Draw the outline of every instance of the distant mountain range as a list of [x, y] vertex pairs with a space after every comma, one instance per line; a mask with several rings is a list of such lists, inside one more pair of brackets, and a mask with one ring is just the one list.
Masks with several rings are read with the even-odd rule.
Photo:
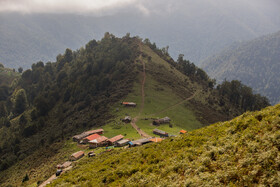
[[21, 66], [25, 69], [30, 68], [31, 64], [41, 61], [55, 61], [57, 53], [63, 53], [65, 48], [78, 49], [89, 40], [102, 38], [105, 32], [110, 32], [117, 36], [122, 36], [129, 32], [132, 35], [137, 35], [144, 39], [149, 38], [152, 42], [156, 42], [161, 47], [169, 46], [169, 52], [173, 58], [177, 59], [179, 54], [184, 54], [185, 58], [197, 64], [209, 56], [215, 54], [224, 48], [236, 41], [241, 41], [255, 38], [259, 36], [277, 31], [280, 27], [279, 12], [279, 5], [273, 0], [267, 0], [261, 7], [259, 3], [264, 1], [262, 0], [254, 1], [250, 0], [241, 3], [228, 1], [227, 3], [220, 0], [211, 1], [199, 0], [195, 1], [189, 0], [177, 0], [171, 3], [167, 1], [159, 2], [154, 1], [146, 4], [150, 13], [144, 14], [135, 10], [126, 10], [121, 13], [113, 13], [113, 15], [108, 15], [99, 17], [87, 15], [61, 14], [34, 14], [0, 13], [0, 62], [7, 67], [17, 68]]
[[244, 84], [248, 85], [253, 88], [256, 92], [266, 96], [270, 99], [271, 104], [275, 104], [280, 102], [280, 49], [280, 30], [279, 32], [269, 35], [264, 36], [248, 42], [237, 43], [226, 49], [214, 56], [207, 59], [202, 63], [202, 67], [208, 72], [211, 77], [215, 78], [219, 83], [225, 79], [229, 80], [236, 79], [241, 80]]

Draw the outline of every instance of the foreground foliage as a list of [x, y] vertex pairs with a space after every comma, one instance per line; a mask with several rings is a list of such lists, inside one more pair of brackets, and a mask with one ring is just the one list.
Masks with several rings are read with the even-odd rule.
[[73, 170], [63, 175], [50, 186], [55, 186], [59, 185], [66, 186], [80, 185], [87, 186], [162, 186], [170, 185], [177, 186], [197, 186], [234, 185], [241, 186], [262, 185], [280, 186], [280, 180], [279, 174], [280, 162], [280, 104], [257, 112], [248, 112], [230, 121], [221, 123], [217, 123], [175, 138], [170, 138], [160, 143], [147, 145], [126, 150], [115, 150], [109, 153], [105, 153], [94, 158], [85, 158], [79, 162]]

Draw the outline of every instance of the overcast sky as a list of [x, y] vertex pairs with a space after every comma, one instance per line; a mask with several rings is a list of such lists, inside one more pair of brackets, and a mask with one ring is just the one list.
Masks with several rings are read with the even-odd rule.
[[184, 10], [185, 12], [193, 6], [196, 8], [201, 6], [205, 9], [208, 6], [214, 6], [218, 8], [226, 9], [230, 7], [246, 7], [250, 9], [254, 8], [257, 10], [266, 8], [267, 6], [280, 8], [279, 4], [279, 0], [0, 0], [0, 12], [10, 12], [33, 13], [65, 13], [82, 14], [103, 15], [114, 14], [119, 12], [128, 11], [136, 11], [140, 12], [145, 15], [149, 15], [152, 13], [173, 13], [179, 10]]

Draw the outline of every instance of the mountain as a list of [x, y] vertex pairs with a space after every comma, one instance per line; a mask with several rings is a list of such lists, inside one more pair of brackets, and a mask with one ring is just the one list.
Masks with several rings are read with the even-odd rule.
[[209, 58], [203, 62], [202, 68], [206, 70], [211, 77], [215, 78], [219, 82], [225, 79], [230, 80], [237, 79], [248, 85], [254, 89], [254, 91], [263, 95], [267, 96], [272, 104], [280, 103], [280, 90], [279, 86], [280, 82], [280, 65], [279, 67], [280, 59], [280, 54], [279, 50], [280, 44], [280, 32], [272, 34], [268, 35], [246, 42], [238, 43], [224, 50], [218, 54], [214, 56]]
[[150, 2], [150, 1], [143, 4], [146, 14], [139, 10], [140, 5], [133, 7], [128, 7], [118, 12], [110, 11], [110, 14], [95, 16], [87, 14], [81, 15], [57, 13], [58, 14], [42, 14], [38, 13], [30, 14], [10, 13], [0, 12], [0, 60], [6, 67], [17, 68], [21, 66], [25, 69], [29, 68], [32, 63], [40, 61], [55, 61], [57, 53], [63, 53], [65, 48], [77, 49], [92, 38], [101, 39], [104, 33], [109, 31], [115, 35], [120, 37], [129, 32], [132, 35], [137, 35], [143, 38], [148, 38], [155, 42], [161, 47], [170, 46], [169, 52], [173, 58], [177, 58], [179, 54], [183, 54], [191, 61], [197, 64], [209, 56], [213, 55], [234, 42], [252, 39], [265, 34], [275, 32], [280, 29], [279, 12], [279, 3], [274, 0], [268, 0], [228, 1], [216, 0], [212, 1], [200, 0], [194, 1], [190, 0], [162, 1], [157, 0]]
[[[28, 181], [23, 184], [30, 184], [35, 183], [39, 184], [53, 173], [56, 165], [68, 159], [70, 154], [81, 149], [88, 151], [88, 147], [79, 145], [71, 140], [71, 137], [84, 131], [103, 127], [105, 136], [112, 137], [121, 134], [130, 139], [137, 139], [141, 137], [153, 136], [152, 130], [156, 128], [167, 131], [171, 134], [176, 134], [182, 129], [190, 131], [218, 121], [225, 121], [239, 115], [248, 110], [258, 110], [269, 105], [266, 98], [256, 95], [246, 86], [236, 81], [223, 83], [214, 89], [214, 81], [201, 69], [197, 67], [192, 63], [184, 59], [182, 55], [175, 61], [169, 56], [167, 48], [161, 49], [147, 39], [143, 41], [138, 37], [132, 37], [128, 34], [121, 39], [109, 33], [105, 33], [100, 41], [92, 40], [83, 47], [75, 51], [67, 48], [63, 54], [57, 55], [57, 61], [53, 63], [46, 63], [40, 62], [32, 64], [32, 69], [27, 70], [13, 80], [13, 84], [4, 88], [6, 95], [0, 101], [1, 112], [0, 125], [0, 183], [7, 185], [11, 183], [18, 186], [28, 177]], [[171, 123], [156, 127], [152, 124], [154, 119], [162, 118], [167, 116], [171, 119]], [[135, 108], [124, 107], [119, 104], [125, 101], [137, 103]], [[128, 115], [134, 119], [132, 124], [121, 123], [121, 119]]]
[[53, 182], [50, 186], [69, 186], [73, 185], [112, 186], [190, 186], [253, 186], [264, 185], [279, 186], [280, 182], [279, 176], [280, 138], [279, 127], [280, 117], [280, 104], [257, 112], [248, 112], [230, 121], [217, 123], [188, 133], [174, 138], [169, 138], [159, 143], [153, 143], [142, 146], [126, 149], [116, 149], [93, 158], [85, 158], [79, 161], [71, 171], [67, 172]]

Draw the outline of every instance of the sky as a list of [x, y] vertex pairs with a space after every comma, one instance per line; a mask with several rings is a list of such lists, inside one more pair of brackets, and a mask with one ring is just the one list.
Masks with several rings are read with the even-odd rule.
[[87, 14], [97, 14], [95, 15], [103, 14], [107, 14], [111, 12], [115, 12], [120, 9], [127, 8], [132, 6], [137, 8], [137, 9], [147, 15], [148, 11], [142, 4], [140, 0], [0, 0], [0, 12], [14, 12], [27, 13], [25, 14], [32, 13], [64, 13]]

